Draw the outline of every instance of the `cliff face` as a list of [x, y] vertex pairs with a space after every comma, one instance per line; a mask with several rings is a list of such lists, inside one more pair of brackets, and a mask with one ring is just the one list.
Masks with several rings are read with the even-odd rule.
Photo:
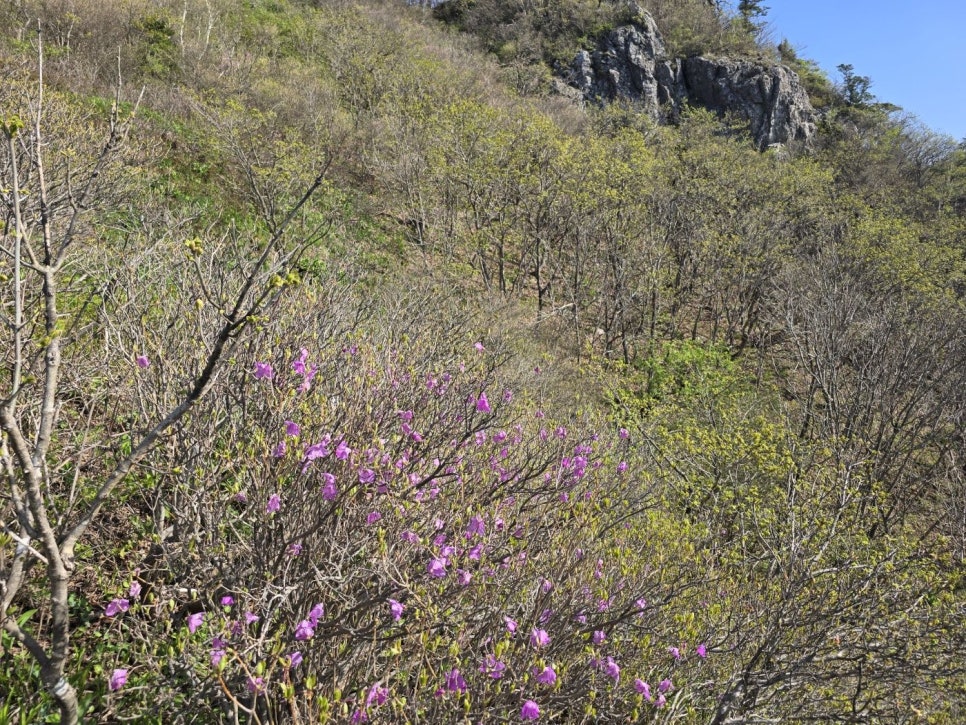
[[771, 144], [797, 141], [808, 145], [816, 133], [815, 112], [797, 75], [785, 66], [772, 66], [748, 61], [701, 57], [675, 59], [667, 58], [663, 41], [653, 19], [645, 13], [641, 13], [636, 23], [612, 30], [592, 52], [580, 51], [571, 65], [568, 81], [587, 101], [596, 102], [625, 98], [637, 103], [657, 120], [673, 119], [687, 102], [720, 113], [732, 112], [748, 120], [756, 144], [763, 149]]

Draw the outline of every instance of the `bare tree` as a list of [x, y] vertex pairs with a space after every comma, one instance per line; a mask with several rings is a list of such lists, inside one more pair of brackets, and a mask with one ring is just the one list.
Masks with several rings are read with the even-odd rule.
[[[78, 139], [47, 137], [43, 47], [39, 44], [34, 91], [26, 90], [25, 114], [2, 116], [4, 152], [0, 198], [4, 217], [1, 254], [12, 269], [3, 289], [2, 312], [7, 343], [1, 364], [7, 380], [0, 399], [0, 455], [4, 476], [0, 526], [16, 547], [12, 557], [0, 556], [0, 621], [5, 632], [29, 651], [39, 665], [44, 685], [59, 707], [63, 724], [78, 721], [78, 696], [66, 677], [71, 631], [68, 602], [72, 579], [77, 572], [74, 549], [125, 478], [209, 390], [224, 359], [249, 323], [274, 303], [293, 279], [289, 271], [305, 247], [283, 245], [287, 230], [324, 181], [327, 162], [286, 213], [277, 215], [266, 240], [247, 261], [239, 260], [234, 278], [212, 291], [204, 285], [200, 239], [189, 244], [200, 281], [218, 312], [210, 327], [199, 332], [205, 349], [202, 365], [181, 384], [178, 398], [144, 428], [128, 430], [130, 447], [119, 445], [117, 438], [104, 444], [113, 449], [113, 463], [97, 473], [99, 480], [85, 482], [87, 495], [76, 494], [80, 467], [71, 466], [72, 444], [62, 425], [65, 352], [82, 341], [75, 335], [87, 306], [66, 304], [64, 288], [73, 280], [72, 266], [81, 254], [94, 210], [106, 201], [140, 102], [123, 104], [119, 85], [103, 140], [90, 156], [61, 153]], [[43, 632], [29, 630], [10, 610], [38, 564], [43, 566], [49, 622]], [[62, 479], [71, 468], [75, 479], [65, 487]]]

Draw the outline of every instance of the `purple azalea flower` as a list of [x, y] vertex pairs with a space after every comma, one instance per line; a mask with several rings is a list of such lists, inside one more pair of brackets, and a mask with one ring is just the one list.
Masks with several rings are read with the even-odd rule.
[[499, 660], [494, 655], [488, 654], [479, 668], [480, 672], [487, 675], [493, 679], [501, 679], [506, 668], [506, 664]]
[[226, 650], [221, 648], [213, 648], [210, 653], [210, 663], [213, 668], [217, 668], [223, 659], [226, 654]]
[[305, 641], [311, 639], [314, 635], [314, 628], [311, 622], [307, 620], [301, 620], [297, 626], [294, 635], [294, 639], [297, 641]]
[[518, 626], [517, 622], [509, 617], [508, 616], [504, 616], [506, 627], [509, 633], [514, 634], [516, 633]]
[[391, 613], [394, 621], [399, 621], [401, 618], [405, 608], [403, 604], [398, 601], [393, 599], [389, 599], [388, 601], [390, 608]]
[[475, 342], [474, 347], [477, 351], [481, 353], [485, 351], [485, 348], [482, 342]]
[[476, 407], [477, 411], [484, 413], [491, 413], [491, 408], [488, 402], [485, 392], [481, 392], [478, 398], [476, 403]]
[[127, 612], [129, 608], [129, 602], [127, 599], [119, 598], [120, 599], [115, 599], [110, 602], [105, 609], [105, 616], [112, 617], [120, 613]]
[[445, 559], [439, 558], [432, 558], [427, 566], [428, 573], [435, 578], [441, 578], [446, 576], [446, 563]]
[[272, 366], [270, 363], [262, 362], [255, 362], [255, 378], [259, 380], [263, 379], [272, 380], [274, 376], [274, 371]]
[[457, 569], [456, 573], [457, 575], [457, 582], [462, 586], [466, 586], [470, 584], [472, 578], [472, 574], [468, 571], [463, 569]]
[[226, 595], [221, 598], [220, 603], [223, 607], [229, 607], [234, 604], [234, 600], [232, 596]]
[[373, 470], [366, 468], [360, 470], [358, 474], [358, 478], [361, 483], [366, 484], [372, 483], [375, 479], [375, 473]]
[[302, 472], [304, 473], [307, 469], [309, 464], [313, 461], [318, 459], [327, 457], [330, 453], [329, 445], [330, 443], [330, 437], [326, 435], [323, 440], [307, 447], [304, 453]]
[[680, 660], [681, 656], [680, 651], [678, 647], [672, 647], [674, 646], [668, 648], [668, 651], [675, 660]]
[[245, 625], [250, 625], [256, 622], [260, 619], [259, 616], [251, 612], [244, 612]]
[[334, 500], [338, 495], [338, 489], [335, 483], [335, 477], [329, 473], [323, 473], [322, 476], [324, 483], [322, 490], [322, 495], [324, 500], [329, 501]]
[[706, 644], [702, 643], [697, 646], [696, 651], [698, 656], [703, 659], [707, 657], [707, 649]]
[[466, 531], [466, 538], [469, 539], [475, 536], [483, 536], [485, 533], [485, 520], [480, 516], [475, 514], [471, 519]]
[[371, 511], [367, 516], [366, 520], [367, 524], [371, 525], [379, 521], [383, 517], [379, 511]]
[[345, 461], [348, 459], [351, 454], [352, 450], [346, 443], [344, 440], [340, 440], [337, 446], [335, 451], [335, 455], [338, 460]]
[[285, 441], [281, 441], [274, 447], [271, 453], [272, 457], [277, 458], [284, 457], [287, 451], [287, 446]]
[[540, 715], [540, 710], [538, 704], [531, 700], [526, 700], [521, 709], [521, 719], [525, 721], [533, 721], [539, 719]]
[[446, 675], [445, 688], [449, 691], [457, 691], [464, 694], [467, 690], [467, 685], [465, 680], [458, 669], [454, 668]]
[[618, 434], [620, 439], [625, 440], [629, 438], [629, 431], [625, 428], [620, 428]]
[[597, 645], [601, 644], [606, 641], [606, 633], [601, 630], [597, 630], [593, 632], [592, 639], [593, 644]]
[[114, 669], [109, 679], [109, 689], [112, 691], [116, 691], [122, 688], [126, 684], [128, 675], [128, 670], [120, 668]]
[[249, 692], [256, 694], [264, 693], [265, 687], [264, 677], [250, 677], [247, 679], [246, 686]]
[[647, 701], [652, 701], [652, 697], [650, 687], [648, 683], [638, 678], [634, 682], [634, 687], [636, 691], [644, 696]]
[[146, 355], [140, 355], [136, 357], [136, 363], [139, 368], [144, 369], [150, 366], [150, 361]]
[[129, 588], [129, 598], [134, 599], [138, 598], [140, 594], [142, 589], [141, 584], [137, 581], [133, 581]]
[[530, 644], [535, 648], [540, 648], [550, 644], [550, 639], [548, 633], [542, 629], [536, 628], [532, 630], [530, 637]]
[[203, 623], [205, 616], [205, 612], [198, 612], [190, 615], [187, 619], [188, 631], [193, 634]]
[[667, 679], [662, 680], [658, 687], [659, 693], [665, 693], [672, 688], [672, 682], [670, 678], [665, 678]]
[[274, 513], [279, 511], [281, 506], [281, 502], [279, 494], [272, 494], [269, 499], [266, 506], [266, 513]]
[[664, 694], [659, 694], [659, 695], [655, 703], [655, 708], [663, 708], [667, 702], [666, 698]]
[[308, 620], [314, 629], [324, 615], [324, 606], [322, 603], [318, 603], [313, 606], [308, 615]]
[[288, 546], [286, 553], [292, 557], [300, 555], [303, 549], [303, 545], [300, 543], [293, 543]]
[[290, 420], [286, 420], [284, 423], [286, 435], [292, 437], [296, 437], [300, 436], [301, 432], [300, 426], [296, 423]]
[[608, 657], [604, 669], [606, 675], [610, 677], [616, 682], [619, 680], [620, 674], [620, 668], [616, 662], [614, 661], [612, 657]]
[[301, 664], [303, 660], [303, 657], [300, 651], [295, 651], [288, 655], [289, 666], [294, 668]]
[[557, 680], [557, 675], [551, 666], [546, 666], [536, 677], [537, 682], [546, 685], [553, 686]]
[[371, 706], [380, 706], [386, 702], [389, 693], [388, 688], [382, 686], [377, 683], [371, 686], [366, 698], [365, 704], [367, 708]]

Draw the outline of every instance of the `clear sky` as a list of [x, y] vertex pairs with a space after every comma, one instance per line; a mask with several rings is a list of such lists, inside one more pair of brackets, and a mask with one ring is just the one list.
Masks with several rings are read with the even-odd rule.
[[892, 103], [915, 115], [934, 131], [950, 135], [958, 141], [966, 138], [966, 0], [764, 0], [762, 5], [769, 8], [766, 18], [771, 36], [776, 43], [786, 37], [800, 56], [814, 60], [836, 83], [842, 78], [835, 67], [843, 63], [853, 65], [855, 74], [872, 78], [871, 92], [881, 101]]

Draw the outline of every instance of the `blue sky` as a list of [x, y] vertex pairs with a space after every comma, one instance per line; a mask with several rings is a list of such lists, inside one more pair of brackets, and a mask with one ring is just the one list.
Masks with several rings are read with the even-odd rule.
[[894, 0], [764, 0], [762, 4], [769, 8], [766, 18], [771, 36], [776, 43], [786, 37], [801, 56], [816, 61], [836, 83], [841, 78], [835, 66], [844, 63], [853, 65], [856, 74], [871, 77], [871, 92], [881, 101], [891, 102], [914, 114], [934, 131], [947, 134], [958, 140], [966, 139], [966, 0], [918, 0], [914, 2]]

